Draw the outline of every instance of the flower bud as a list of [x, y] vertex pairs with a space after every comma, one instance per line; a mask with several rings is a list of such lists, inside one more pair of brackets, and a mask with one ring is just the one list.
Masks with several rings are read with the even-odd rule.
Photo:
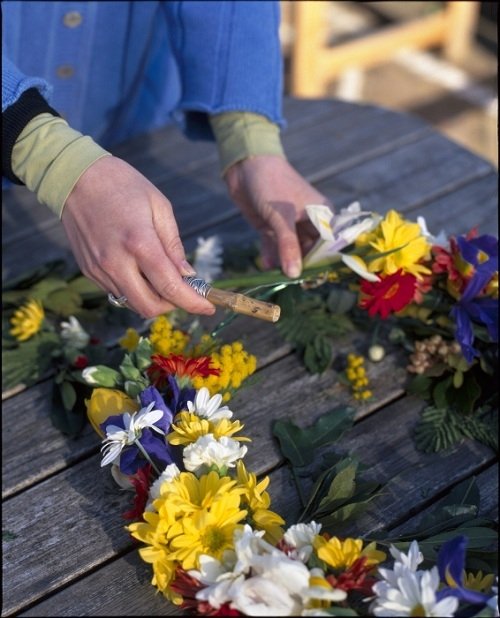
[[380, 345], [376, 344], [371, 346], [370, 347], [368, 351], [368, 356], [370, 360], [374, 362], [378, 362], [382, 360], [384, 358], [385, 354], [385, 349]]

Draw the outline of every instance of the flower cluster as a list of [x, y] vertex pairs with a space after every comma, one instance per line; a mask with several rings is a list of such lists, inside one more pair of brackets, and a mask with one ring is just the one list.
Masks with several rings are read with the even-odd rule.
[[[203, 345], [192, 343], [188, 334], [184, 351], [212, 351], [211, 355], [187, 356], [170, 353], [164, 358], [148, 337], [138, 337], [132, 352], [130, 330], [123, 342], [129, 350], [117, 370], [105, 366], [87, 367], [81, 374], [94, 389], [86, 407], [89, 420], [102, 439], [102, 467], [110, 465], [112, 476], [121, 488], [134, 492], [133, 506], [122, 516], [131, 522], [125, 528], [140, 543], [139, 554], [152, 567], [152, 583], [165, 598], [193, 615], [286, 615], [290, 616], [357, 615], [354, 611], [378, 616], [453, 615], [462, 602], [485, 612], [494, 605], [493, 578], [464, 574], [465, 536], [442, 545], [437, 566], [428, 571], [417, 571], [422, 558], [415, 541], [406, 555], [391, 545], [390, 550], [395, 561], [392, 570], [383, 566], [388, 557], [372, 539], [338, 537], [314, 521], [290, 525], [271, 508], [268, 477], [260, 479], [244, 465], [249, 440], [221, 392], [214, 393], [206, 386], [195, 387], [195, 380], [213, 375], [212, 360], [244, 353], [240, 342], [218, 346], [203, 336]], [[164, 316], [150, 328], [153, 333], [171, 331]], [[351, 369], [359, 383], [360, 358], [352, 356]], [[240, 372], [239, 364], [227, 364], [230, 382], [231, 370]], [[479, 580], [483, 591], [472, 590], [475, 579]]]

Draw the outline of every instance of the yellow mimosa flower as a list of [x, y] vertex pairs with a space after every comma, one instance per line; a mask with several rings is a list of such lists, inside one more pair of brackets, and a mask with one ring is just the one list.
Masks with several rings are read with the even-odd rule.
[[129, 353], [134, 351], [136, 349], [140, 339], [140, 336], [137, 330], [133, 328], [128, 328], [125, 334], [118, 342], [120, 346], [128, 351]]
[[92, 392], [90, 400], [85, 400], [88, 418], [93, 428], [100, 437], [104, 439], [104, 435], [99, 425], [103, 423], [109, 416], [119, 414], [136, 412], [140, 408], [139, 404], [128, 396], [123, 392], [115, 389], [101, 388], [95, 388]]
[[368, 271], [377, 273], [392, 274], [400, 270], [412, 274], [418, 278], [423, 274], [430, 274], [431, 270], [419, 262], [430, 257], [430, 250], [431, 246], [424, 236], [418, 223], [405, 222], [396, 211], [390, 210], [379, 226], [372, 234], [369, 244], [378, 252], [382, 253], [390, 251], [388, 255], [371, 260], [368, 264]]
[[25, 341], [40, 331], [45, 315], [42, 304], [38, 301], [32, 299], [23, 306], [17, 309], [11, 319], [12, 328], [9, 333], [19, 341]]
[[189, 335], [180, 330], [174, 328], [167, 316], [163, 315], [156, 318], [151, 326], [149, 338], [153, 346], [154, 352], [166, 357], [170, 354], [175, 354], [179, 355], [183, 353], [189, 340]]

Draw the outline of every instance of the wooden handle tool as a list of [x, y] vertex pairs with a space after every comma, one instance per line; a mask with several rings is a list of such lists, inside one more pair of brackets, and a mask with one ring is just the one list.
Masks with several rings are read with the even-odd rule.
[[183, 277], [184, 281], [187, 283], [202, 296], [214, 304], [232, 310], [233, 312], [246, 315], [271, 322], [277, 322], [280, 316], [280, 307], [274, 304], [262, 301], [246, 296], [243, 294], [215, 288], [202, 279], [195, 277]]

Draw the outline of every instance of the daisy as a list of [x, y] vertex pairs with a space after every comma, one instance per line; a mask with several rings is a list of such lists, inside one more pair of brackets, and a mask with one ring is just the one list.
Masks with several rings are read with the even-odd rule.
[[10, 333], [13, 336], [19, 341], [26, 341], [40, 331], [45, 317], [43, 306], [38, 300], [30, 300], [23, 306], [17, 309], [10, 321], [12, 326]]
[[211, 397], [208, 388], [202, 387], [197, 391], [194, 402], [187, 402], [188, 411], [200, 417], [214, 421], [224, 418], [232, 418], [233, 412], [226, 406], [219, 407], [223, 399], [222, 395], [216, 394]]
[[439, 601], [437, 599], [437, 593], [440, 582], [437, 566], [429, 571], [420, 571], [414, 572], [407, 568], [402, 568], [394, 586], [387, 581], [380, 581], [373, 586], [373, 591], [377, 597], [370, 609], [375, 616], [392, 616], [396, 617], [413, 616], [446, 617], [453, 616], [458, 607], [458, 600], [453, 597], [447, 597]]

